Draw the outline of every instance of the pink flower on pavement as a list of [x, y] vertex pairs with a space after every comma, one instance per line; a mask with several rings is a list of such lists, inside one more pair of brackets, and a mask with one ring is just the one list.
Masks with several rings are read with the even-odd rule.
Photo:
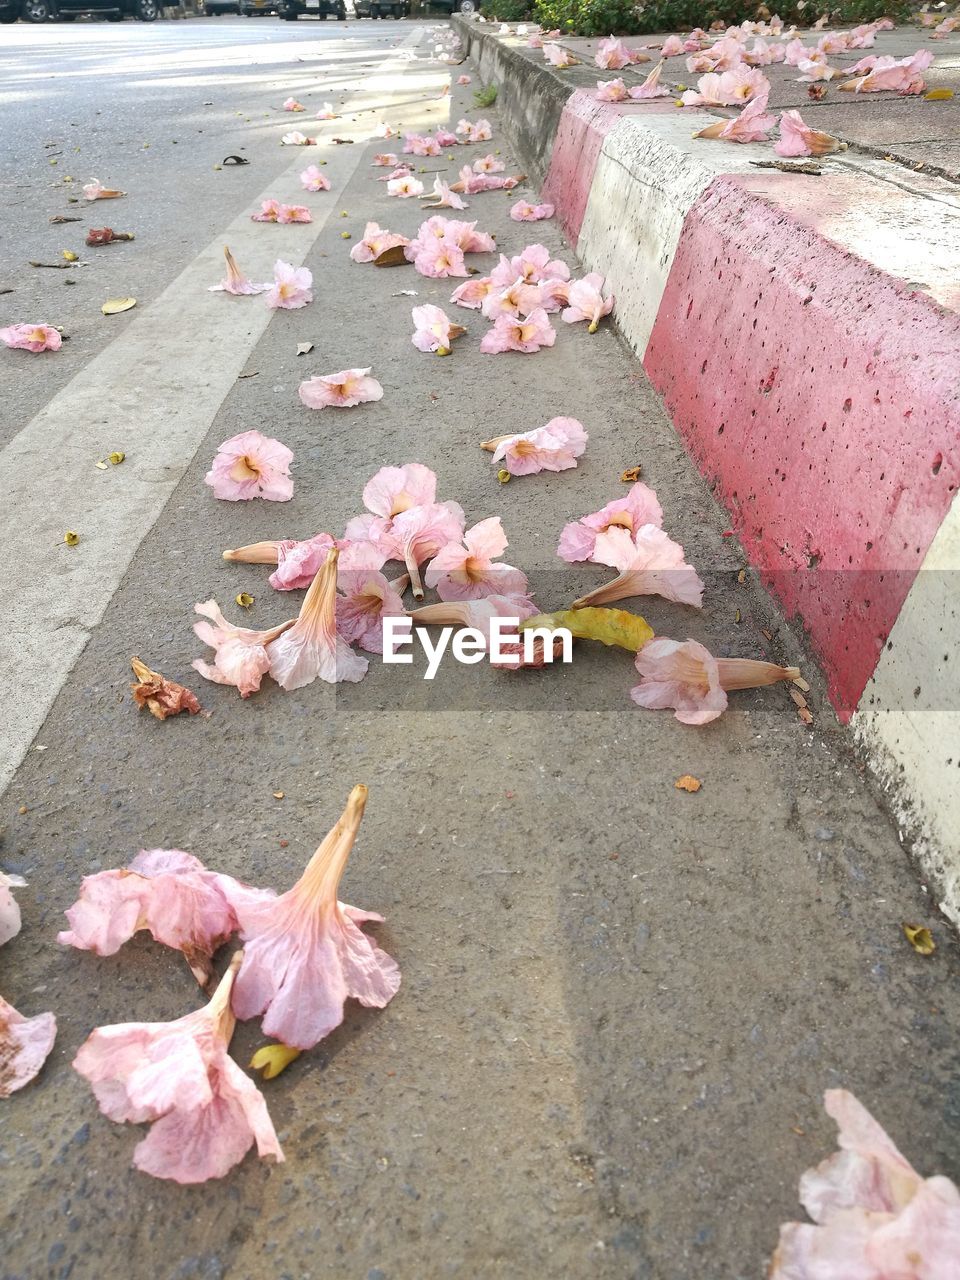
[[372, 544], [366, 541], [334, 540], [330, 534], [321, 533], [310, 539], [299, 541], [282, 541], [277, 544], [277, 569], [267, 580], [275, 590], [291, 590], [308, 588], [323, 564], [330, 549], [336, 545], [340, 552], [338, 571], [362, 568], [376, 570], [381, 567], [385, 558]]
[[308, 268], [295, 268], [292, 264], [277, 260], [274, 269], [274, 284], [266, 298], [267, 306], [274, 309], [299, 309], [313, 301], [312, 288], [312, 274]]
[[62, 345], [61, 335], [54, 327], [44, 324], [19, 323], [0, 329], [0, 340], [9, 348], [15, 348], [37, 353], [48, 350], [59, 350]]
[[4, 944], [19, 933], [21, 928], [21, 915], [19, 906], [15, 899], [10, 891], [10, 887], [24, 887], [27, 883], [20, 875], [8, 875], [0, 871], [0, 945]]
[[549, 203], [534, 205], [524, 200], [520, 200], [510, 208], [509, 215], [512, 220], [518, 222], [525, 221], [529, 222], [548, 219], [553, 217], [555, 209], [554, 205]]
[[[525, 595], [489, 595], [478, 599], [445, 601], [424, 606], [412, 611], [409, 616], [413, 625], [432, 625], [473, 627], [484, 633], [489, 643], [491, 623], [494, 618], [513, 618], [521, 621], [538, 613], [538, 607]], [[516, 667], [516, 663], [509, 663], [510, 668]]]
[[796, 38], [789, 42], [784, 48], [784, 63], [788, 66], [798, 66], [803, 61], [808, 61], [816, 50], [806, 47], [800, 39]]
[[139, 1171], [183, 1184], [194, 1184], [226, 1175], [256, 1142], [259, 1157], [282, 1162], [284, 1158], [262, 1094], [227, 1052], [236, 1022], [229, 1003], [241, 954], [237, 953], [208, 1006], [173, 1022], [116, 1024], [95, 1029], [78, 1051], [72, 1067], [90, 1083], [102, 1112], [117, 1123], [153, 1123], [149, 1133], [134, 1150], [133, 1164]]
[[333, 120], [338, 118], [337, 114], [331, 102], [325, 102], [322, 108], [317, 111], [315, 118], [319, 120]]
[[317, 165], [309, 165], [300, 175], [300, 181], [305, 190], [314, 191], [331, 190], [331, 184]]
[[306, 206], [288, 205], [284, 204], [274, 199], [267, 199], [261, 202], [261, 211], [251, 215], [251, 219], [260, 222], [273, 222], [283, 224], [312, 222], [312, 217]]
[[460, 86], [463, 86], [471, 83], [471, 76], [466, 74], [461, 74], [458, 78], [456, 83]]
[[629, 99], [629, 94], [622, 78], [617, 78], [609, 81], [598, 81], [595, 97], [599, 101], [614, 102], [621, 102]]
[[467, 331], [461, 326], [454, 324], [440, 307], [430, 304], [412, 308], [412, 318], [416, 329], [411, 341], [418, 350], [425, 353], [450, 354], [452, 342]]
[[501, 255], [499, 264], [492, 273], [494, 283], [507, 287], [520, 276], [526, 283], [537, 283], [547, 280], [569, 280], [570, 270], [561, 260], [550, 258], [550, 251], [543, 245], [536, 244], [525, 247], [520, 254], [511, 258]]
[[558, 416], [539, 428], [527, 432], [498, 437], [482, 443], [481, 447], [493, 451], [492, 465], [501, 462], [511, 475], [529, 475], [545, 470], [557, 472], [567, 469], [575, 468], [586, 447], [588, 436], [579, 420]]
[[208, 621], [195, 622], [193, 629], [200, 640], [215, 650], [213, 665], [201, 659], [195, 659], [191, 665], [205, 678], [215, 683], [235, 686], [243, 699], [259, 690], [263, 675], [268, 672], [271, 663], [265, 647], [294, 624], [294, 619], [290, 619], [274, 628], [261, 631], [234, 626], [226, 620], [215, 600], [211, 600], [194, 605], [195, 611]]
[[50, 1053], [55, 1040], [57, 1028], [54, 1014], [49, 1012], [27, 1018], [0, 997], [0, 1090], [0, 1098], [5, 1098], [22, 1088], [36, 1077]]
[[692, 640], [682, 643], [664, 638], [655, 638], [638, 650], [636, 665], [642, 682], [631, 690], [631, 697], [637, 705], [651, 709], [674, 708], [676, 719], [683, 723], [697, 725], [705, 724], [719, 717], [727, 707], [727, 695], [720, 686], [717, 662], [705, 647]]
[[357, 926], [367, 921], [382, 921], [383, 917], [338, 902], [338, 887], [364, 813], [368, 788], [357, 785], [351, 793], [342, 816], [319, 847], [294, 887], [274, 900], [247, 913], [242, 921], [243, 961], [233, 995], [233, 1009], [243, 1020], [263, 1014], [262, 1031], [297, 1049], [308, 1050], [342, 1023], [345, 1002], [352, 997], [367, 1007], [384, 1008], [400, 987], [400, 972], [396, 962]]
[[664, 58], [681, 55], [687, 51], [683, 42], [678, 35], [670, 35], [664, 41], [660, 48], [661, 57]]
[[380, 468], [363, 488], [362, 499], [368, 511], [377, 517], [390, 521], [402, 513], [419, 506], [429, 506], [435, 502], [437, 478], [432, 470], [419, 463], [410, 463], [399, 467], [387, 466]]
[[527, 577], [523, 572], [507, 564], [494, 562], [507, 548], [508, 542], [499, 517], [492, 517], [479, 522], [463, 534], [462, 543], [450, 542], [439, 550], [426, 569], [424, 580], [428, 587], [435, 588], [441, 600], [472, 600], [491, 595], [526, 595], [528, 591]]
[[405, 236], [380, 228], [376, 222], [368, 222], [365, 227], [363, 237], [360, 242], [351, 249], [350, 257], [354, 262], [361, 263], [371, 262], [388, 249], [399, 246], [407, 246], [410, 242]]
[[434, 138], [413, 133], [406, 133], [403, 148], [404, 153], [420, 156], [435, 156], [440, 154], [440, 147]]
[[566, 69], [579, 63], [570, 51], [555, 43], [546, 43], [541, 47], [545, 61], [558, 69]]
[[422, 182], [410, 176], [398, 177], [387, 182], [388, 195], [400, 198], [408, 198], [422, 194], [424, 187]]
[[466, 264], [463, 250], [456, 245], [442, 240], [435, 240], [423, 246], [413, 259], [414, 266], [419, 273], [430, 278], [466, 277], [469, 273]]
[[779, 1245], [769, 1272], [770, 1280], [828, 1280], [829, 1276], [853, 1280], [954, 1280], [960, 1270], [960, 1193], [954, 1183], [942, 1175], [923, 1179], [902, 1155], [884, 1130], [850, 1092], [837, 1088], [824, 1093], [825, 1108], [838, 1125], [840, 1151], [800, 1177], [800, 1199], [816, 1225], [792, 1223], [781, 1226]]
[[484, 300], [481, 309], [484, 316], [494, 321], [501, 315], [517, 317], [531, 313], [540, 306], [541, 289], [539, 285], [529, 284], [519, 277], [508, 289], [489, 293]]
[[546, 312], [541, 308], [536, 308], [524, 318], [507, 315], [498, 316], [493, 326], [484, 336], [480, 345], [480, 353], [495, 354], [510, 352], [533, 353], [546, 346], [553, 346], [557, 337]]
[[607, 504], [599, 510], [567, 524], [561, 532], [556, 555], [569, 563], [592, 560], [597, 536], [612, 527], [623, 527], [631, 534], [646, 524], [662, 526], [662, 509], [654, 491], [641, 482], [637, 482], [621, 497]]
[[845, 145], [829, 134], [809, 128], [795, 109], [781, 112], [780, 121], [780, 137], [773, 148], [778, 155], [788, 157], [813, 155], [818, 156], [845, 149]]
[[85, 184], [82, 189], [83, 194], [86, 199], [91, 202], [101, 199], [109, 199], [123, 197], [126, 193], [116, 189], [108, 188], [101, 184], [98, 179], [94, 179], [89, 183]]
[[343, 594], [336, 598], [336, 620], [339, 633], [346, 641], [372, 653], [383, 653], [383, 617], [388, 616], [403, 616], [406, 612], [401, 596], [383, 574], [377, 571], [356, 570], [339, 573], [338, 588]]
[[756, 67], [769, 65], [784, 62], [785, 58], [784, 45], [769, 45], [761, 39], [757, 39], [751, 49], [743, 55], [743, 60], [747, 65]]
[[305, 107], [293, 97], [288, 97], [283, 104], [283, 110], [290, 112], [300, 112], [305, 111]]
[[58, 943], [103, 956], [115, 955], [136, 931], [147, 930], [156, 942], [182, 952], [199, 984], [204, 986], [210, 978], [212, 956], [238, 927], [235, 902], [256, 900], [268, 895], [226, 876], [209, 871], [198, 858], [180, 850], [154, 849], [140, 851], [126, 869], [104, 871], [83, 878], [79, 898], [65, 913], [71, 928], [57, 934]]
[[284, 134], [281, 138], [281, 145], [288, 146], [301, 146], [316, 145], [317, 141], [315, 137], [311, 138], [298, 130], [294, 130]]
[[798, 82], [811, 83], [832, 79], [841, 74], [839, 70], [829, 66], [826, 62], [818, 58], [801, 61], [798, 65], [798, 70], [802, 73], [797, 78]]
[[718, 121], [694, 134], [694, 138], [725, 140], [737, 143], [747, 143], [764, 141], [771, 128], [776, 124], [776, 117], [766, 113], [767, 98], [765, 94], [751, 101], [734, 119]]
[[366, 674], [368, 661], [354, 652], [337, 634], [335, 610], [338, 550], [335, 546], [328, 552], [325, 562], [308, 589], [296, 622], [266, 646], [270, 664], [270, 675], [283, 688], [290, 691], [304, 687], [318, 678], [331, 684], [343, 681], [358, 682]]
[[229, 501], [248, 500], [259, 497], [273, 501], [289, 501], [293, 495], [293, 481], [289, 474], [289, 467], [293, 457], [292, 452], [280, 442], [253, 430], [238, 434], [222, 443], [204, 482], [213, 488], [215, 498]]
[[641, 100], [650, 99], [665, 96], [670, 96], [670, 91], [659, 86], [659, 80], [665, 64], [662, 59], [650, 73], [641, 85], [630, 88], [629, 95], [630, 99]]
[[474, 173], [494, 173], [504, 171], [505, 167], [504, 163], [496, 159], [497, 158], [491, 153], [486, 156], [474, 161], [472, 166]]
[[686, 91], [680, 99], [685, 106], [698, 105], [739, 105], [756, 97], [768, 98], [770, 89], [769, 81], [760, 70], [741, 65], [718, 75], [714, 73], [703, 76], [698, 82], [698, 92]]
[[852, 89], [858, 93], [886, 91], [895, 91], [903, 95], [914, 95], [922, 93], [926, 87], [922, 73], [932, 64], [934, 54], [929, 50], [919, 50], [910, 57], [898, 60], [891, 57], [879, 57], [867, 75], [858, 81], [849, 81], [840, 86], [844, 90]]
[[377, 380], [369, 376], [371, 371], [369, 367], [344, 370], [333, 374], [313, 377], [301, 383], [298, 390], [300, 401], [309, 408], [320, 409], [327, 407], [352, 407], [364, 403], [378, 401], [383, 398], [383, 388]]
[[269, 283], [256, 284], [247, 279], [240, 270], [229, 248], [225, 246], [224, 252], [227, 268], [227, 274], [220, 284], [209, 287], [209, 291], [223, 291], [235, 295], [252, 295], [267, 291], [272, 287]]
[[562, 313], [563, 321], [571, 324], [586, 320], [590, 334], [596, 332], [601, 319], [612, 311], [614, 300], [613, 296], [604, 299], [602, 293], [604, 277], [597, 273], [590, 273], [580, 280], [573, 282], [569, 289], [569, 305]]
[[537, 287], [539, 295], [539, 305], [549, 314], [555, 313], [569, 306], [571, 285], [569, 280], [554, 278], [540, 281]]
[[633, 58], [631, 52], [621, 40], [611, 35], [605, 39], [601, 40], [594, 59], [596, 66], [603, 69], [619, 70], [632, 64]]
[[432, 192], [435, 199], [423, 207], [430, 208], [452, 208], [460, 211], [465, 210], [468, 206], [457, 193], [453, 192], [449, 185], [443, 182], [439, 175], [434, 180]]
[[473, 277], [455, 289], [450, 299], [451, 303], [470, 309], [477, 309], [482, 308], [483, 303], [494, 287], [491, 277]]
[[470, 126], [469, 130], [465, 139], [466, 143], [477, 143], [493, 140], [492, 128], [489, 121], [485, 119], [480, 119]]
[[443, 148], [460, 145], [460, 140], [456, 134], [441, 128], [437, 128], [434, 135], [439, 146]]
[[385, 167], [396, 168], [398, 161], [398, 156], [394, 153], [380, 153], [375, 155], [370, 167]]
[[685, 562], [683, 547], [674, 541], [657, 525], [647, 523], [632, 533], [623, 527], [613, 526], [598, 535], [594, 545], [593, 562], [617, 568], [618, 577], [586, 594], [574, 603], [574, 608], [604, 604], [640, 595], [657, 595], [674, 602], [701, 608], [704, 584], [694, 569]]
[[818, 51], [828, 56], [834, 54], [845, 52], [849, 46], [849, 33], [828, 33], [822, 36], [818, 42], [817, 47]]
[[455, 502], [449, 501], [444, 503], [426, 503], [413, 506], [397, 514], [380, 533], [377, 545], [389, 558], [400, 560], [406, 565], [415, 599], [422, 599], [424, 594], [419, 567], [421, 563], [435, 556], [443, 546], [462, 537], [465, 525], [465, 518], [461, 507]]

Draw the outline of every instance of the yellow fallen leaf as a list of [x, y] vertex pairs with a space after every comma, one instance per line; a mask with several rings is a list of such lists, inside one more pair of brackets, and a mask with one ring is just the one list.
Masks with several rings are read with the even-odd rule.
[[301, 1051], [280, 1043], [264, 1046], [255, 1052], [249, 1063], [250, 1068], [263, 1071], [263, 1079], [272, 1079], [279, 1075], [285, 1068], [299, 1056]]
[[916, 952], [923, 956], [928, 956], [934, 953], [936, 946], [929, 928], [902, 922], [901, 927], [909, 943]]
[[126, 298], [119, 298], [109, 299], [102, 305], [101, 310], [104, 315], [111, 315], [124, 312], [134, 307], [138, 301], [134, 298], [128, 297]]
[[281, 790], [272, 792], [273, 797], [277, 799], [281, 799], [285, 798], [285, 792]]
[[242, 608], [249, 608], [254, 603], [255, 599], [253, 596], [245, 592], [240, 592], [235, 598], [235, 603]]
[[505, 484], [509, 482], [511, 478], [511, 473], [506, 469], [500, 468], [497, 473], [497, 478], [500, 484]]
[[348, 240], [352, 238], [351, 233], [345, 231], [341, 233], [341, 239]]
[[582, 609], [560, 611], [528, 618], [521, 623], [521, 631], [533, 627], [567, 628], [576, 639], [593, 639], [609, 646], [623, 647], [634, 654], [653, 637], [654, 633], [642, 616], [618, 609], [597, 607], [587, 607]]
[[66, 545], [70, 546], [74, 546], [78, 544], [80, 539], [78, 534], [71, 530], [65, 532], [63, 540]]
[[926, 93], [923, 98], [927, 101], [940, 101], [949, 100], [954, 97], [954, 90], [947, 88], [937, 88]]
[[65, 260], [69, 262], [75, 262], [79, 260], [79, 255], [71, 250], [63, 250], [62, 255]]
[[113, 451], [108, 456], [108, 462], [112, 465], [120, 465], [125, 459], [125, 453], [121, 451]]
[[622, 483], [633, 483], [640, 479], [642, 472], [642, 465], [638, 465], [623, 471], [620, 478]]
[[701, 788], [702, 784], [700, 780], [690, 775], [684, 775], [678, 779], [674, 784], [675, 788], [681, 790], [691, 793], [697, 793]]

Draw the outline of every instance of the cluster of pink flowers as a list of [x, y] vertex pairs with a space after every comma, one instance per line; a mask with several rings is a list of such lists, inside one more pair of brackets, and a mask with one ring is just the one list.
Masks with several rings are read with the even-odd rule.
[[[53, 1013], [46, 1012], [27, 1018], [0, 996], [0, 1062], [4, 1065], [0, 1076], [0, 1098], [5, 1098], [27, 1085], [37, 1076], [52, 1049], [57, 1030], [56, 1018]], [[21, 928], [21, 916], [19, 905], [10, 890], [27, 885], [21, 876], [6, 874], [0, 870], [0, 947], [19, 935]]]

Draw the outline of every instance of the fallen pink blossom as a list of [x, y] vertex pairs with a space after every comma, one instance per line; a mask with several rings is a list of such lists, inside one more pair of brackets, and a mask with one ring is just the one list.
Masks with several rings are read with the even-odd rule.
[[370, 167], [385, 167], [396, 168], [398, 161], [398, 156], [394, 153], [380, 153], [375, 155]]
[[251, 219], [260, 222], [271, 222], [283, 224], [294, 223], [309, 223], [313, 221], [309, 211], [305, 206], [286, 205], [273, 198], [261, 201], [261, 211], [251, 215]]
[[282, 105], [284, 110], [290, 112], [300, 112], [305, 111], [305, 107], [297, 100], [293, 96], [286, 99]]
[[619, 571], [617, 577], [575, 601], [572, 607], [577, 608], [611, 603], [623, 599], [645, 595], [657, 595], [674, 602], [701, 608], [704, 584], [694, 569], [685, 562], [683, 547], [674, 541], [658, 525], [648, 524], [642, 526], [632, 534], [625, 528], [614, 526], [597, 535], [594, 547], [593, 563], [609, 565]]
[[527, 595], [528, 587], [526, 575], [520, 570], [496, 560], [507, 548], [508, 542], [499, 517], [492, 517], [481, 521], [465, 532], [460, 543], [449, 542], [437, 552], [425, 571], [424, 582], [428, 587], [435, 588], [441, 600], [473, 600], [492, 595]]
[[451, 303], [470, 309], [480, 309], [493, 288], [492, 277], [477, 277], [470, 279], [455, 289], [450, 299]]
[[462, 74], [457, 78], [457, 83], [460, 87], [471, 83], [471, 76], [466, 74]]
[[636, 100], [651, 99], [664, 96], [670, 96], [670, 90], [660, 87], [659, 82], [665, 63], [662, 59], [654, 68], [640, 86], [634, 86], [629, 89], [629, 98]]
[[173, 1022], [116, 1024], [95, 1029], [77, 1052], [72, 1067], [90, 1083], [102, 1112], [117, 1123], [152, 1123], [152, 1128], [134, 1151], [133, 1166], [149, 1175], [189, 1185], [224, 1176], [240, 1161], [255, 1142], [259, 1156], [282, 1162], [284, 1157], [262, 1094], [226, 1052], [236, 1023], [229, 1003], [242, 953], [237, 953], [208, 1006]]
[[377, 545], [389, 558], [402, 561], [406, 567], [415, 599], [422, 599], [424, 594], [419, 565], [436, 555], [442, 547], [461, 538], [465, 527], [465, 517], [462, 509], [455, 501], [441, 503], [424, 502], [401, 511], [380, 530]]
[[846, 149], [846, 145], [831, 135], [808, 127], [797, 110], [790, 110], [780, 113], [780, 137], [773, 148], [777, 154], [784, 157], [806, 156], [810, 155], [819, 156]]
[[544, 347], [553, 346], [556, 340], [556, 334], [545, 311], [537, 307], [524, 318], [508, 315], [499, 315], [480, 343], [480, 353], [497, 354], [510, 352], [533, 353]]
[[98, 179], [94, 179], [82, 187], [82, 191], [85, 199], [92, 202], [97, 200], [119, 198], [125, 195], [125, 192], [115, 189], [108, 188], [101, 184]]
[[760, 70], [741, 65], [720, 74], [710, 73], [700, 78], [696, 92], [690, 91], [683, 93], [681, 100], [685, 106], [702, 105], [738, 105], [756, 98], [768, 99], [771, 84]]
[[802, 73], [797, 78], [798, 82], [809, 83], [814, 83], [826, 80], [830, 80], [842, 74], [840, 70], [829, 66], [826, 62], [814, 58], [802, 61], [798, 65], [798, 70]]
[[337, 633], [335, 612], [338, 550], [335, 546], [327, 554], [325, 562], [308, 589], [295, 624], [266, 645], [270, 666], [270, 676], [288, 692], [301, 688], [319, 678], [326, 683], [359, 682], [366, 673], [369, 661], [354, 652]]
[[797, 66], [804, 61], [809, 61], [815, 50], [804, 46], [803, 41], [798, 38], [789, 42], [784, 48], [784, 63], [788, 66]]
[[524, 200], [520, 200], [511, 207], [508, 214], [513, 221], [522, 222], [528, 222], [548, 219], [553, 217], [555, 210], [554, 205], [549, 203], [534, 205]]
[[452, 342], [467, 332], [462, 326], [453, 323], [441, 308], [431, 304], [426, 304], [412, 309], [412, 317], [415, 328], [411, 341], [418, 350], [425, 353], [450, 354]]
[[422, 194], [424, 189], [423, 183], [409, 175], [389, 180], [387, 184], [387, 191], [388, 195], [400, 198], [408, 198]]
[[295, 619], [290, 619], [274, 628], [260, 631], [235, 626], [226, 620], [214, 599], [194, 605], [195, 612], [207, 620], [194, 624], [194, 631], [200, 640], [215, 650], [213, 665], [202, 659], [195, 659], [191, 665], [205, 678], [215, 683], [235, 686], [243, 699], [259, 690], [263, 675], [269, 671], [270, 660], [265, 647], [294, 624]]
[[578, 59], [568, 50], [555, 43], [545, 43], [542, 47], [545, 62], [559, 69], [566, 69], [578, 64]]
[[633, 58], [631, 52], [621, 40], [612, 35], [600, 41], [594, 60], [597, 67], [609, 70], [619, 70], [631, 65]]
[[312, 857], [298, 883], [275, 900], [244, 913], [241, 926], [244, 943], [243, 960], [233, 994], [233, 1010], [243, 1020], [263, 1014], [263, 1032], [303, 1051], [310, 1048], [341, 1024], [347, 998], [354, 998], [367, 1007], [384, 1008], [400, 987], [400, 972], [396, 962], [357, 926], [367, 921], [382, 921], [383, 917], [338, 902], [338, 887], [362, 819], [368, 790], [362, 785], [353, 788], [343, 814]]
[[309, 165], [300, 175], [300, 181], [303, 188], [313, 192], [331, 190], [331, 183], [317, 165]]
[[266, 298], [266, 305], [273, 309], [299, 309], [312, 302], [312, 274], [307, 267], [295, 268], [292, 264], [277, 260], [274, 269], [274, 284]]
[[406, 133], [402, 152], [423, 157], [440, 155], [440, 145], [434, 138], [413, 133]]
[[354, 570], [338, 573], [338, 590], [343, 593], [336, 598], [336, 621], [338, 632], [348, 643], [357, 645], [368, 652], [383, 653], [383, 618], [389, 616], [404, 616], [406, 612], [401, 596], [383, 574], [377, 571]]
[[644, 525], [662, 526], [662, 509], [654, 491], [641, 482], [636, 482], [623, 495], [598, 510], [566, 525], [561, 533], [556, 555], [569, 563], [593, 560], [597, 536], [612, 527], [622, 527], [632, 534]]
[[539, 294], [539, 305], [549, 314], [556, 313], [569, 306], [571, 285], [568, 280], [556, 278], [540, 280], [536, 287]]
[[372, 261], [388, 249], [409, 244], [408, 237], [380, 228], [376, 222], [368, 222], [365, 227], [363, 236], [360, 242], [353, 247], [350, 252], [351, 260], [358, 263], [366, 263]]
[[669, 35], [664, 41], [660, 49], [661, 57], [665, 58], [680, 55], [687, 51], [684, 43], [679, 36], [673, 35]]
[[323, 121], [333, 120], [339, 118], [331, 102], [325, 102], [322, 108], [316, 112], [316, 119]]
[[719, 121], [695, 133], [694, 138], [725, 140], [737, 143], [763, 142], [776, 123], [776, 117], [766, 113], [768, 95], [764, 94], [751, 102], [733, 119]]
[[375, 402], [383, 398], [383, 386], [370, 375], [372, 369], [368, 367], [349, 369], [328, 375], [314, 376], [300, 384], [298, 391], [301, 402], [309, 408], [320, 409], [327, 407], [353, 407], [363, 403]]
[[297, 130], [293, 130], [285, 134], [281, 137], [281, 145], [288, 146], [301, 146], [316, 145], [318, 140], [314, 137], [312, 138]]
[[27, 883], [20, 875], [8, 875], [0, 871], [0, 945], [3, 945], [19, 933], [21, 928], [21, 913], [18, 903], [10, 891], [11, 887], [24, 887]]
[[932, 64], [934, 54], [929, 50], [919, 50], [911, 56], [900, 60], [890, 57], [877, 58], [871, 70], [860, 80], [845, 82], [839, 87], [843, 90], [852, 90], [859, 93], [894, 91], [904, 95], [916, 95], [922, 93], [926, 87], [922, 73]]
[[0, 996], [0, 1098], [5, 1098], [22, 1088], [35, 1078], [52, 1050], [57, 1030], [54, 1013], [47, 1012], [31, 1017], [25, 1017]]
[[506, 287], [519, 277], [528, 283], [537, 283], [547, 280], [569, 280], [570, 270], [561, 260], [550, 258], [550, 251], [543, 245], [535, 244], [525, 247], [519, 255], [509, 258], [505, 255], [501, 255], [499, 264], [490, 275], [495, 284]]
[[[514, 618], [520, 621], [538, 614], [538, 607], [525, 595], [489, 595], [478, 599], [448, 601], [422, 606], [409, 614], [413, 626], [434, 625], [472, 627], [484, 633], [489, 644], [491, 623], [494, 618]], [[503, 665], [513, 668], [518, 664], [511, 662]]]
[[588, 330], [591, 334], [597, 331], [601, 319], [612, 311], [614, 300], [613, 296], [604, 299], [602, 293], [604, 277], [597, 273], [590, 273], [580, 280], [573, 282], [569, 288], [569, 304], [562, 314], [563, 321], [570, 324], [588, 320]]
[[207, 485], [211, 486], [217, 499], [231, 501], [248, 500], [260, 497], [272, 501], [289, 501], [293, 495], [293, 481], [289, 474], [289, 467], [293, 457], [292, 452], [279, 441], [262, 435], [259, 431], [251, 430], [237, 435], [223, 442], [219, 447], [210, 470], [204, 478]]
[[0, 329], [0, 340], [9, 348], [23, 349], [35, 353], [49, 350], [56, 351], [62, 347], [62, 336], [54, 327], [44, 324], [19, 323]]
[[527, 432], [497, 437], [481, 443], [481, 447], [493, 453], [492, 464], [503, 463], [506, 470], [512, 475], [527, 475], [546, 470], [555, 472], [575, 468], [586, 447], [588, 436], [579, 420], [567, 417], [558, 417], [552, 419], [543, 426]]
[[472, 168], [475, 173], [491, 173], [502, 172], [505, 168], [505, 164], [497, 159], [491, 152], [486, 156], [478, 159], [473, 162]]
[[468, 207], [459, 194], [453, 192], [449, 185], [443, 182], [439, 175], [435, 178], [432, 193], [434, 199], [423, 207], [430, 208], [450, 208], [461, 211]]
[[522, 277], [518, 277], [507, 289], [493, 291], [487, 294], [481, 306], [482, 314], [492, 321], [503, 315], [519, 318], [530, 314], [540, 306], [541, 292], [539, 285], [527, 283]]
[[595, 96], [598, 101], [615, 102], [627, 101], [629, 96], [626, 86], [621, 77], [608, 81], [598, 81]]
[[209, 291], [223, 291], [237, 296], [252, 295], [268, 291], [272, 286], [268, 283], [256, 284], [250, 281], [240, 270], [229, 248], [224, 246], [224, 255], [226, 262], [227, 274], [220, 284], [209, 287]]

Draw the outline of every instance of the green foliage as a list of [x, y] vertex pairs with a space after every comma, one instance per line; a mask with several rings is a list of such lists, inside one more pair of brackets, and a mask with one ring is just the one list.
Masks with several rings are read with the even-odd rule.
[[473, 96], [477, 107], [484, 108], [488, 108], [493, 106], [497, 99], [498, 90], [496, 85], [491, 84], [486, 87], [476, 91]]
[[481, 7], [481, 14], [490, 21], [513, 22], [521, 21], [531, 17], [533, 9], [533, 0], [483, 0]]
[[795, 23], [805, 29], [825, 12], [832, 23], [862, 23], [887, 15], [899, 22], [910, 16], [909, 0], [838, 0], [833, 5], [827, 0], [724, 0], [534, 0], [534, 15], [538, 23], [549, 29], [558, 28], [566, 34], [595, 37], [616, 34], [684, 33], [698, 26], [707, 29], [715, 22], [732, 25], [748, 20], [762, 20], [777, 12], [787, 25]]

